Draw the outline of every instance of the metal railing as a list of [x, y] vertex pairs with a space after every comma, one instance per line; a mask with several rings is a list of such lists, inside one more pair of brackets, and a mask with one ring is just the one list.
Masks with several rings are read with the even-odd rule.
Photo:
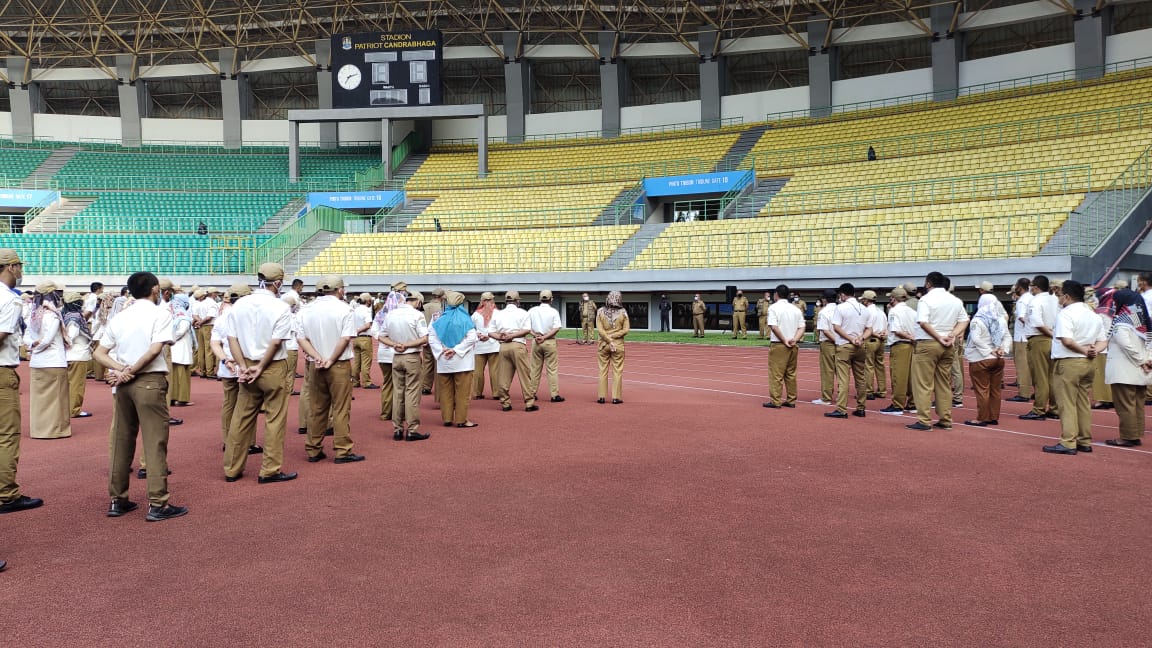
[[348, 177], [322, 177], [304, 178], [297, 182], [291, 182], [286, 178], [250, 176], [178, 176], [100, 175], [59, 174], [50, 178], [10, 178], [0, 177], [0, 185], [14, 181], [16, 186], [26, 182], [26, 188], [58, 190], [64, 192], [93, 191], [158, 191], [199, 192], [212, 191], [249, 193], [284, 193], [296, 195], [310, 191], [335, 191], [356, 189], [354, 180]]
[[337, 233], [344, 233], [347, 220], [362, 220], [363, 218], [351, 213], [324, 206], [311, 209], [307, 214], [284, 227], [276, 234], [255, 248], [254, 259], [259, 259], [258, 264], [268, 261], [282, 262], [294, 252], [298, 251], [306, 242], [322, 231]]
[[[520, 142], [509, 142], [507, 137], [491, 136], [487, 139], [491, 148], [505, 146], [522, 146], [526, 144], [545, 142], [562, 142], [575, 144], [580, 140], [600, 140], [609, 138], [614, 141], [625, 140], [639, 140], [658, 137], [671, 134], [687, 134], [696, 131], [710, 131], [702, 135], [709, 135], [720, 129], [743, 126], [743, 117], [732, 117], [714, 120], [706, 120], [649, 126], [624, 128], [616, 132], [597, 130], [528, 135], [524, 136]], [[449, 138], [432, 141], [433, 147], [468, 147], [475, 148], [478, 140], [474, 138]]]
[[413, 192], [468, 188], [497, 188], [581, 184], [639, 180], [646, 177], [660, 177], [712, 172], [717, 161], [697, 158], [688, 158], [647, 162], [627, 163], [525, 171], [507, 171], [493, 172], [482, 178], [473, 173], [447, 174], [420, 174], [412, 177], [403, 187], [406, 191]]
[[1131, 210], [1152, 187], [1152, 146], [1150, 146], [1130, 165], [1104, 189], [1094, 194], [1074, 216], [1066, 238], [1070, 247], [1070, 254], [1081, 256], [1091, 256], [1105, 241], [1114, 229], [1118, 227]]
[[[404, 182], [385, 179], [384, 166], [381, 164], [362, 171], [356, 172], [353, 181], [358, 190], [362, 190], [374, 188], [383, 188], [393, 190], [403, 189]], [[421, 140], [418, 131], [411, 131], [391, 152], [391, 167], [394, 171], [420, 146]]]

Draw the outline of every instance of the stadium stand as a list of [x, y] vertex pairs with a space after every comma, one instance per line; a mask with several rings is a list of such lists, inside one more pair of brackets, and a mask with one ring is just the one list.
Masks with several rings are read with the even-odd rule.
[[252, 235], [223, 238], [190, 234], [172, 235], [131, 233], [127, 234], [0, 234], [0, 247], [18, 248], [28, 270], [38, 274], [53, 275], [77, 274], [77, 268], [96, 274], [129, 274], [142, 268], [156, 268], [175, 274], [243, 273], [247, 271], [253, 261], [253, 254], [258, 245], [269, 237]]
[[0, 141], [0, 178], [13, 179], [12, 184], [16, 184], [31, 173], [46, 160], [52, 151], [40, 149], [25, 149], [6, 147]]
[[292, 195], [276, 193], [251, 194], [247, 193], [93, 192], [98, 199], [66, 223], [61, 230], [76, 232], [155, 232], [194, 233], [201, 222], [205, 223], [210, 233], [227, 232], [251, 232], [258, 229], [292, 199]]
[[[600, 214], [603, 209], [616, 195], [635, 184], [630, 182], [551, 186], [544, 189], [538, 187], [459, 190], [441, 193], [408, 227], [408, 231], [435, 230], [438, 222], [442, 229], [482, 229], [491, 228], [508, 229], [538, 227], [560, 227], [590, 225]], [[409, 198], [418, 199], [425, 196], [416, 195]]]

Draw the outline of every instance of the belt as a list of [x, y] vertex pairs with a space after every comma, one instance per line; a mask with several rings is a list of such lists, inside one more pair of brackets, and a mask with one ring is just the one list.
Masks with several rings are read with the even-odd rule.
[[370, 338], [373, 337], [369, 334], [358, 334], [357, 337], [366, 337]]
[[12, 369], [14, 370], [18, 368], [18, 365], [14, 365], [8, 366], [10, 365], [3, 365], [5, 366], [0, 366], [0, 368]]
[[1037, 335], [1028, 336], [1027, 339], [1030, 340], [1037, 337], [1042, 338], [1048, 338], [1052, 337], [1047, 335], [1041, 334], [1035, 334]]
[[890, 346], [896, 346], [902, 344], [912, 344], [912, 341], [906, 340], [900, 340], [891, 343]]

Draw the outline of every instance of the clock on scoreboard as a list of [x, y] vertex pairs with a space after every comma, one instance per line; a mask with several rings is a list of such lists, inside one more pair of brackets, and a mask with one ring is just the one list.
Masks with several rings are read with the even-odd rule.
[[413, 107], [438, 105], [442, 103], [441, 69], [442, 53], [442, 37], [439, 31], [416, 30], [403, 32], [382, 32], [333, 35], [332, 40], [333, 108], [396, 107]]

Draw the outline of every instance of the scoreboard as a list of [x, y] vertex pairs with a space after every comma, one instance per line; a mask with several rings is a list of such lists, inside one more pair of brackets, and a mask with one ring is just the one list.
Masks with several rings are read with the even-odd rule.
[[351, 34], [339, 34], [332, 36], [333, 108], [408, 107], [440, 105], [443, 100], [441, 80], [441, 67], [443, 43], [440, 30], [417, 30], [402, 32], [382, 32]]

